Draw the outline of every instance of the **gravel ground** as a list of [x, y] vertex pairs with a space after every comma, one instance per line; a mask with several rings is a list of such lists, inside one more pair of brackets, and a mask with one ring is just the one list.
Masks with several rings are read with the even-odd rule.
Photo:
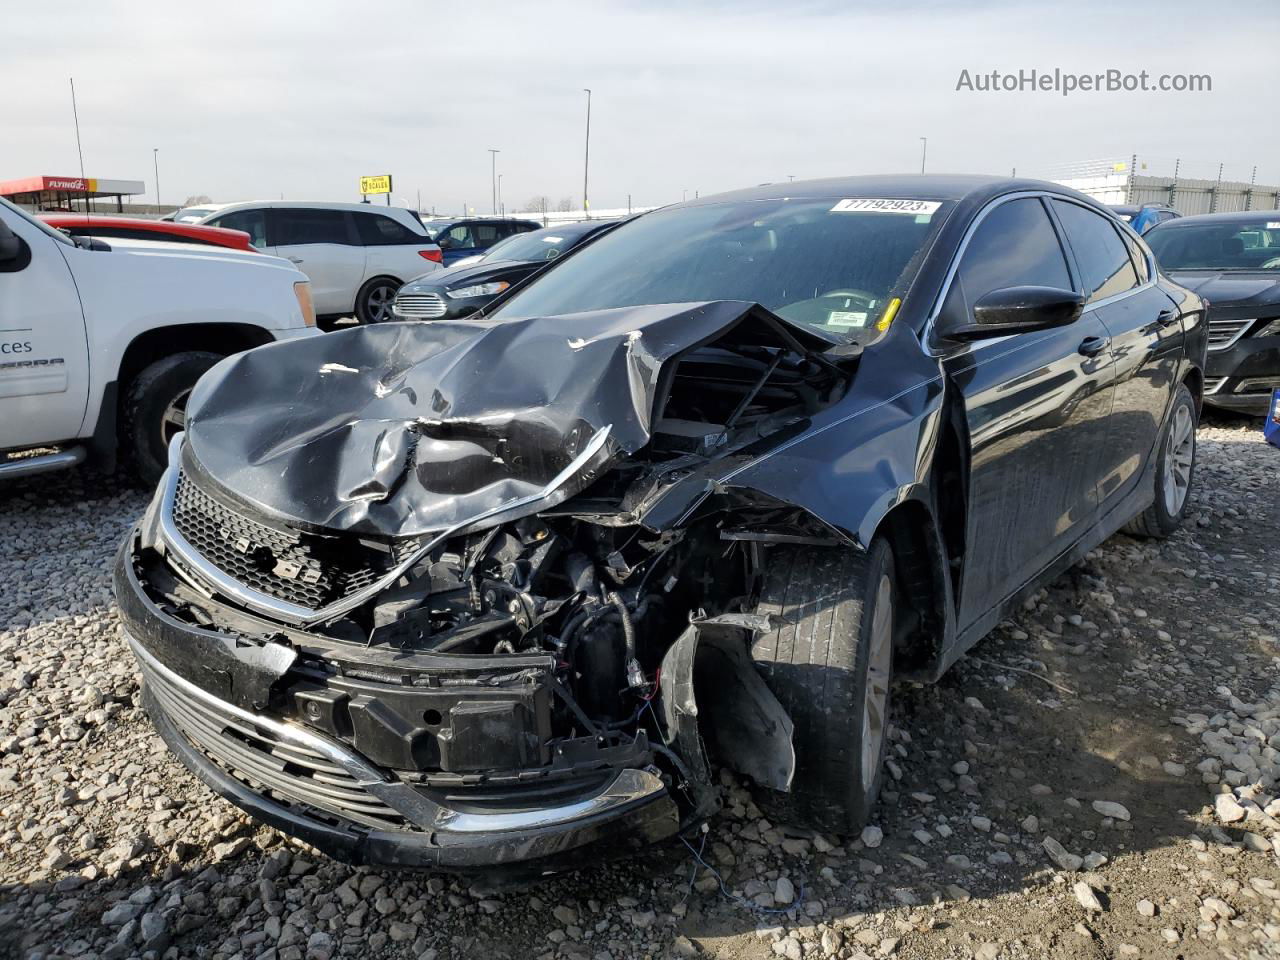
[[844, 842], [765, 821], [742, 786], [725, 777], [726, 810], [693, 845], [717, 874], [696, 865], [691, 849], [676, 842], [641, 859], [590, 868], [529, 887], [497, 889], [478, 881], [350, 869], [260, 828], [198, 784], [165, 750], [138, 706], [137, 676], [119, 633], [108, 580], [112, 550], [145, 504], [142, 493], [87, 473], [48, 476], [0, 489], [7, 502], [0, 527], [0, 957], [434, 958], [815, 957], [1280, 957], [1280, 451], [1263, 444], [1256, 421], [1217, 420], [1200, 429], [1200, 468], [1191, 519], [1174, 539], [1157, 544], [1115, 536], [989, 636], [937, 686], [898, 689], [888, 783], [875, 825]]

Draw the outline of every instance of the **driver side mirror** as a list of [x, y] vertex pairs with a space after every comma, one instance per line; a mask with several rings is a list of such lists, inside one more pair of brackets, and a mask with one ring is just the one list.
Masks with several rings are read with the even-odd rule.
[[1038, 286], [1016, 286], [990, 291], [973, 305], [971, 318], [961, 317], [948, 318], [939, 325], [938, 334], [949, 339], [966, 341], [1031, 332], [1069, 325], [1081, 315], [1085, 302], [1084, 295], [1069, 290]]

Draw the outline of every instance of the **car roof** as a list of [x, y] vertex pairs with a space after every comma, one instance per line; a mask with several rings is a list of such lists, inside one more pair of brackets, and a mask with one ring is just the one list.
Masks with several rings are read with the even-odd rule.
[[424, 224], [436, 225], [470, 223], [516, 223], [525, 224], [532, 223], [540, 227], [541, 225], [535, 220], [525, 218], [509, 217], [464, 216], [466, 217], [440, 217], [423, 219]]
[[1164, 230], [1178, 228], [1193, 227], [1197, 225], [1238, 223], [1243, 225], [1264, 224], [1268, 222], [1280, 222], [1280, 210], [1223, 212], [1185, 216], [1169, 220], [1159, 225], [1159, 229]]
[[556, 235], [578, 236], [613, 225], [619, 222], [616, 218], [607, 220], [594, 220], [578, 221], [562, 224], [555, 224], [525, 233], [523, 236]]
[[722, 202], [779, 199], [884, 198], [955, 201], [992, 196], [1019, 190], [1043, 190], [1090, 201], [1091, 205], [1102, 206], [1077, 191], [1057, 183], [1028, 179], [981, 175], [945, 174], [900, 174], [896, 175], [870, 175], [763, 184], [758, 186], [704, 197], [674, 205], [689, 206]]
[[241, 201], [218, 205], [218, 212], [222, 213], [240, 209], [266, 207], [280, 209], [316, 209], [366, 212], [407, 216], [417, 224], [418, 219], [410, 208], [351, 202], [315, 201]]

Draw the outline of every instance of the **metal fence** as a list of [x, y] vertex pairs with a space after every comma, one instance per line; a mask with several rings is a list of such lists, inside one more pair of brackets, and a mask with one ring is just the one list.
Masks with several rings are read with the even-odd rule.
[[1280, 186], [1256, 183], [1256, 166], [1245, 170], [1241, 165], [1221, 163], [1215, 165], [1184, 160], [1133, 155], [1126, 158], [1105, 158], [1067, 163], [1045, 170], [1040, 176], [1081, 191], [1103, 203], [1140, 205], [1150, 203], [1168, 204], [1185, 214], [1280, 209]]

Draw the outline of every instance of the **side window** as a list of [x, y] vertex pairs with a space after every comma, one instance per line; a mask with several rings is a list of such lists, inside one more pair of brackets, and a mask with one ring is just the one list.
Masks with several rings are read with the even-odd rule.
[[1090, 302], [1117, 295], [1138, 285], [1139, 279], [1126, 246], [1113, 226], [1102, 216], [1076, 203], [1054, 199], [1053, 203], [1075, 255], [1082, 274], [1085, 292]]
[[266, 246], [266, 228], [264, 210], [257, 209], [237, 211], [210, 221], [208, 225], [244, 231], [250, 235], [251, 243], [254, 247], [261, 248]]
[[1122, 231], [1118, 231], [1129, 253], [1139, 284], [1146, 283], [1150, 278], [1149, 266], [1147, 257], [1140, 245], [1136, 240]]
[[540, 229], [539, 225], [531, 223], [518, 223], [514, 225], [514, 231], [517, 233], [523, 233], [530, 232], [537, 229]]
[[1068, 290], [1072, 287], [1064, 253], [1050, 219], [1038, 198], [1022, 198], [1001, 203], [983, 219], [970, 239], [948, 298], [964, 297], [967, 309], [986, 294], [998, 289], [1017, 286], [1041, 286]]
[[472, 225], [472, 232], [475, 247], [486, 249], [506, 235], [499, 232], [499, 225], [492, 223], [478, 223]]
[[437, 236], [437, 242], [442, 248], [457, 249], [467, 249], [475, 246], [470, 227], [465, 224], [460, 224], [453, 227], [446, 232]]
[[334, 244], [349, 244], [353, 243], [348, 230], [347, 217], [344, 211], [300, 208], [272, 208], [271, 212], [271, 245], [276, 246], [325, 243]]
[[425, 242], [426, 238], [415, 233], [399, 222], [385, 215], [356, 212], [354, 216], [361, 241], [366, 245], [386, 245], [420, 243]]

